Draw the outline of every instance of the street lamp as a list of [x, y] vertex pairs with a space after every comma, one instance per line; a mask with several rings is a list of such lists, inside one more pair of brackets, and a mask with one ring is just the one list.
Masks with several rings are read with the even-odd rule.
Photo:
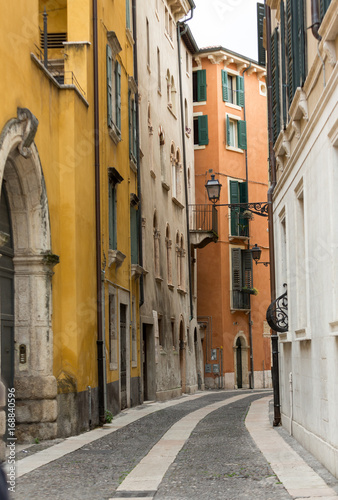
[[260, 259], [261, 255], [261, 251], [260, 247], [256, 244], [251, 248], [251, 253], [252, 257], [256, 264], [262, 264], [266, 266], [266, 267], [271, 263], [267, 262], [258, 262]]
[[215, 204], [219, 201], [221, 188], [222, 186], [219, 181], [215, 179], [215, 175], [213, 173], [210, 178], [205, 185], [207, 191], [208, 197], [211, 202]]

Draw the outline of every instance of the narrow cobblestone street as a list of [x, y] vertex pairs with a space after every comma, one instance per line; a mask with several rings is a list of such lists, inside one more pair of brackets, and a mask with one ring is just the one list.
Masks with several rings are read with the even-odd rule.
[[[90, 433], [64, 441], [43, 451], [33, 454], [32, 448], [28, 448], [26, 458], [18, 462], [18, 481], [15, 499], [72, 499], [153, 498], [157, 500], [186, 499], [202, 500], [235, 499], [285, 500], [296, 497], [289, 493], [256, 444], [246, 427], [245, 421], [252, 403], [266, 397], [271, 398], [271, 393], [266, 391], [211, 391], [191, 396], [187, 396], [165, 403], [150, 403], [126, 411], [114, 418], [113, 423], [95, 431], [94, 438], [87, 440]], [[328, 475], [325, 482], [318, 476], [321, 494], [313, 494], [324, 498], [338, 498], [338, 481]], [[71, 450], [71, 442], [77, 442], [77, 449], [56, 459], [58, 447]], [[278, 431], [273, 431], [279, 439]]]

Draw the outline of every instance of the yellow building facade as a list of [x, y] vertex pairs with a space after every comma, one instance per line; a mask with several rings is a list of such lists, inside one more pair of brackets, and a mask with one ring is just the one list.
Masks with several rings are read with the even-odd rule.
[[136, 117], [137, 87], [133, 77], [133, 23], [131, 2], [115, 4], [106, 0], [44, 0], [29, 2], [19, 0], [15, 5], [3, 2], [0, 34], [3, 60], [6, 67], [0, 86], [2, 97], [0, 107], [0, 172], [1, 194], [0, 240], [2, 257], [0, 265], [1, 305], [1, 375], [5, 385], [16, 389], [17, 438], [23, 441], [75, 434], [105, 419], [107, 410], [113, 413], [138, 402], [140, 370], [139, 313], [139, 274], [138, 230], [140, 215], [138, 191], [138, 158]]

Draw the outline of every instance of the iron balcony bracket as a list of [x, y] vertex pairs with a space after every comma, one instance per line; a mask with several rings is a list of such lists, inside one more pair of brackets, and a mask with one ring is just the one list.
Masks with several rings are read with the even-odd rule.
[[[267, 309], [266, 318], [269, 325], [274, 331], [281, 333], [286, 333], [288, 330], [288, 305], [287, 290], [286, 292], [273, 301]], [[284, 288], [288, 285], [284, 284]]]

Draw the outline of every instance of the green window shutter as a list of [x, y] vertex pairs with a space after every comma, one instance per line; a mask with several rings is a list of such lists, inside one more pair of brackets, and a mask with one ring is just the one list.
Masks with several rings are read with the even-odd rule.
[[304, 0], [297, 0], [297, 11], [296, 20], [297, 24], [296, 28], [297, 36], [298, 60], [298, 71], [297, 86], [303, 86], [305, 82], [306, 76], [306, 46], [305, 39], [306, 41], [305, 18], [305, 13]]
[[328, 8], [331, 2], [331, 0], [320, 0], [320, 16], [322, 21]]
[[232, 305], [234, 309], [240, 309], [242, 301], [242, 295], [241, 291], [242, 287], [242, 267], [241, 248], [231, 248], [232, 274], [232, 289], [233, 303]]
[[222, 70], [221, 72], [222, 78], [222, 97], [224, 102], [226, 102], [229, 100], [228, 83], [228, 76], [226, 71]]
[[133, 144], [133, 153], [135, 160], [137, 157], [137, 142], [136, 137], [137, 133], [136, 120], [136, 104], [135, 97], [132, 101], [132, 124]]
[[197, 73], [197, 100], [198, 102], [205, 101], [207, 100], [207, 96], [206, 75], [206, 70], [198, 70]]
[[242, 76], [236, 76], [236, 102], [238, 106], [244, 107], [244, 77]]
[[129, 30], [131, 27], [130, 10], [130, 0], [126, 0], [126, 26]]
[[283, 128], [286, 128], [287, 116], [287, 106], [286, 102], [287, 96], [286, 68], [286, 37], [285, 14], [285, 9], [283, 0], [280, 4], [280, 18], [281, 40], [281, 58], [282, 86], [282, 112]]
[[[241, 207], [239, 213], [239, 234], [242, 236], [249, 236], [249, 221], [247, 218], [243, 217], [243, 213], [244, 213], [246, 209]], [[239, 185], [239, 195], [240, 203], [248, 203], [248, 186], [246, 182], [241, 182], [237, 185]]]
[[[240, 211], [239, 207], [234, 207], [236, 208], [231, 208], [231, 235], [234, 236], [238, 236], [239, 234], [239, 211]], [[230, 203], [233, 204], [240, 203], [239, 190], [239, 185], [238, 181], [234, 181], [230, 180], [229, 189], [230, 187]]]
[[202, 116], [198, 116], [198, 144], [201, 145], [208, 145], [209, 141], [208, 136], [208, 118], [207, 114]]
[[288, 106], [290, 107], [294, 94], [295, 90], [294, 86], [293, 71], [293, 48], [294, 44], [293, 40], [294, 38], [293, 31], [292, 26], [293, 28], [292, 21], [292, 11], [291, 0], [286, 0], [286, 22], [287, 44], [287, 72], [288, 94]]
[[226, 137], [227, 145], [230, 146], [230, 120], [228, 114], [226, 117]]
[[131, 157], [133, 151], [132, 148], [132, 118], [131, 99], [131, 93], [129, 90], [128, 95], [128, 106], [129, 130], [129, 153]]
[[121, 130], [121, 65], [117, 62], [116, 61], [115, 70], [115, 75], [116, 97], [116, 125], [119, 130]]
[[116, 208], [116, 190], [113, 184], [109, 183], [109, 248], [114, 250], [117, 249], [117, 227], [116, 221], [117, 223]]
[[263, 22], [265, 15], [265, 9], [264, 4], [258, 3], [257, 3], [257, 22], [258, 44], [258, 64], [262, 66], [266, 66], [266, 57], [265, 50], [263, 44]]
[[280, 129], [280, 104], [279, 81], [279, 68], [278, 45], [278, 29], [276, 28], [273, 33], [271, 40], [271, 71], [272, 79], [271, 77], [272, 95], [272, 114], [273, 142], [275, 143], [277, 139]]
[[238, 148], [245, 150], [247, 149], [247, 145], [246, 126], [246, 121], [238, 120], [237, 124], [238, 132]]
[[[242, 286], [249, 289], [253, 288], [253, 279], [252, 258], [252, 254], [250, 250], [242, 250]], [[250, 309], [250, 295], [246, 293], [242, 293], [242, 308], [246, 309]]]
[[112, 111], [112, 52], [111, 48], [107, 43], [106, 50], [106, 60], [107, 82], [107, 122], [109, 127], [111, 127], [113, 122]]
[[131, 263], [133, 264], [137, 264], [138, 262], [138, 237], [137, 218], [138, 212], [135, 208], [131, 207], [130, 208], [130, 222], [131, 244]]

